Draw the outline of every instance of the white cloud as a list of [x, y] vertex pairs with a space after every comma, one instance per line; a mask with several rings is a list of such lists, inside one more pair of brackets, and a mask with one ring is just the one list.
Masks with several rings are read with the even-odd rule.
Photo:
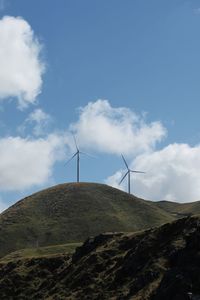
[[[160, 122], [147, 123], [143, 117], [128, 109], [123, 107], [119, 108], [113, 108], [107, 100], [99, 100], [95, 102], [91, 102], [80, 110], [79, 120], [69, 128], [75, 132], [80, 145], [93, 150], [119, 155], [120, 153], [126, 154], [130, 161], [130, 167], [136, 170], [145, 171], [147, 174], [132, 174], [131, 178], [133, 193], [144, 198], [154, 200], [162, 200], [162, 199], [182, 202], [186, 202], [200, 200], [200, 178], [199, 174], [200, 166], [200, 146], [192, 147], [186, 144], [171, 144], [159, 151], [156, 151], [156, 144], [166, 136], [166, 130]], [[127, 190], [127, 179], [119, 187], [119, 181], [127, 170], [118, 170], [115, 174], [106, 179], [106, 183], [121, 189]]]
[[[186, 144], [171, 144], [160, 150], [156, 150], [156, 143], [162, 140], [166, 135], [166, 130], [160, 122], [147, 123], [143, 117], [126, 108], [113, 108], [105, 99], [90, 103], [81, 109], [78, 121], [70, 126], [70, 130], [74, 131], [77, 136], [78, 144], [82, 147], [89, 148], [94, 150], [118, 155], [122, 153], [126, 155], [132, 169], [144, 171], [147, 174], [132, 174], [131, 180], [132, 192], [140, 197], [152, 200], [169, 200], [181, 202], [187, 202], [200, 200], [200, 178], [199, 174], [200, 166], [200, 145], [192, 147]], [[42, 138], [32, 138], [12, 137], [0, 138], [0, 190], [20, 190], [31, 187], [33, 185], [42, 185], [47, 182], [51, 178], [54, 164], [58, 161], [65, 158], [64, 150], [73, 151], [74, 143], [69, 131], [64, 134], [52, 134]], [[25, 123], [33, 123], [36, 135], [41, 133], [44, 125], [51, 117], [40, 109], [36, 109], [26, 119]], [[106, 183], [121, 189], [127, 190], [127, 182], [126, 179], [120, 187], [119, 182], [126, 170], [119, 170], [107, 179]]]
[[121, 190], [127, 191], [128, 190], [127, 187], [127, 182], [126, 184], [127, 176], [121, 184], [119, 184], [120, 181], [125, 174], [126, 174], [127, 170], [120, 169], [122, 170], [119, 170], [114, 174], [108, 177], [105, 181], [105, 183], [113, 187], [117, 188]]
[[29, 24], [24, 19], [15, 17], [5, 16], [0, 21], [0, 93], [0, 99], [5, 99], [9, 97], [17, 97], [19, 105], [22, 108], [36, 101], [36, 98], [41, 91], [42, 81], [42, 75], [44, 71], [44, 65], [40, 58], [41, 46], [34, 34]]
[[129, 155], [137, 154], [144, 151], [154, 148], [155, 144], [163, 139], [167, 132], [160, 122], [146, 123], [144, 118], [129, 109], [123, 107], [117, 108], [113, 108], [107, 100], [98, 100], [98, 101], [90, 103], [80, 110], [80, 116], [78, 122], [74, 123], [70, 128], [76, 135], [80, 144], [86, 148], [88, 148], [106, 153], [119, 154], [123, 153]]
[[41, 185], [47, 182], [51, 178], [53, 169], [55, 162], [64, 158], [64, 152], [66, 141], [64, 137], [65, 136], [53, 134], [45, 138], [35, 139], [24, 139], [20, 137], [9, 137], [0, 139], [0, 158], [1, 156], [0, 165], [0, 190], [22, 190], [30, 187], [34, 185]]
[[[200, 145], [192, 147], [186, 144], [171, 144], [159, 151], [151, 152], [140, 155], [130, 164], [132, 168], [146, 171], [146, 174], [132, 174], [132, 185], [133, 193], [144, 198], [154, 200], [168, 200], [182, 202], [188, 202], [200, 200], [200, 178], [199, 174], [200, 166]], [[109, 177], [106, 181], [110, 185], [118, 187], [118, 184], [124, 172], [119, 170], [115, 175]], [[120, 188], [127, 190], [126, 179]]]
[[33, 126], [32, 133], [36, 136], [40, 136], [45, 134], [48, 127], [52, 120], [52, 117], [41, 109], [39, 107], [29, 114], [29, 115], [22, 124], [18, 127], [18, 131], [22, 134], [24, 133], [28, 126], [29, 129], [29, 125], [32, 126]]

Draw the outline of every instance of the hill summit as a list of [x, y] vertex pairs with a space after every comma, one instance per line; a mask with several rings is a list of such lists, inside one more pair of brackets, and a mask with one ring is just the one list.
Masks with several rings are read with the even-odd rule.
[[30, 248], [83, 241], [90, 236], [94, 236], [104, 232], [127, 232], [136, 231], [159, 225], [174, 220], [172, 214], [164, 210], [163, 207], [156, 206], [153, 202], [144, 200], [128, 194], [119, 190], [103, 184], [91, 183], [65, 183], [49, 188], [25, 198], [15, 204], [9, 208], [0, 215], [0, 257], [1, 257], [13, 251], [24, 248]]

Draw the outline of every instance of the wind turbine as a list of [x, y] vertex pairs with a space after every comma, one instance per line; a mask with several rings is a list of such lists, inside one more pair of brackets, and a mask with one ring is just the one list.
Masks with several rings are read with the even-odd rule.
[[80, 155], [83, 154], [89, 156], [91, 156], [92, 158], [92, 156], [79, 150], [75, 136], [73, 134], [74, 143], [76, 148], [76, 152], [75, 153], [66, 163], [67, 165], [73, 158], [77, 157], [77, 184], [80, 180]]
[[128, 174], [128, 193], [130, 194], [131, 191], [130, 186], [131, 173], [145, 173], [145, 172], [133, 170], [130, 169], [123, 155], [121, 155], [125, 165], [127, 169], [127, 171], [120, 181], [119, 184], [120, 185], [126, 177]]

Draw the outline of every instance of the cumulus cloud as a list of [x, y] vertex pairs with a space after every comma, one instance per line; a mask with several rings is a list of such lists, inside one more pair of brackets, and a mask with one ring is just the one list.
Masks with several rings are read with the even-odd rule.
[[[33, 185], [41, 185], [47, 182], [51, 177], [53, 172], [53, 168], [56, 162], [65, 158], [65, 153], [73, 151], [74, 143], [70, 131], [75, 132], [79, 146], [106, 153], [118, 155], [122, 153], [126, 155], [127, 159], [130, 164], [130, 168], [147, 172], [144, 174], [132, 174], [131, 179], [132, 192], [137, 195], [146, 199], [155, 200], [168, 200], [182, 202], [187, 202], [200, 200], [200, 178], [199, 174], [200, 166], [200, 144], [192, 147], [187, 144], [171, 144], [160, 150], [156, 149], [156, 144], [166, 137], [166, 130], [159, 121], [147, 123], [145, 118], [126, 108], [122, 107], [115, 108], [111, 106], [109, 102], [105, 100], [99, 100], [95, 102], [91, 102], [80, 110], [78, 121], [71, 125], [65, 134], [53, 134], [44, 136], [39, 138], [46, 123], [52, 118], [39, 108], [34, 110], [25, 121], [26, 124], [33, 124], [34, 132], [37, 137], [32, 138], [12, 137], [0, 138], [0, 171], [1, 175], [0, 180], [0, 190], [20, 190], [31, 187]], [[119, 187], [119, 181], [127, 170], [121, 169], [106, 179], [106, 183], [127, 191], [127, 183], [126, 179]]]
[[66, 142], [65, 138], [61, 135], [51, 134], [45, 138], [31, 139], [26, 139], [19, 137], [8, 137], [0, 139], [0, 158], [1, 156], [0, 165], [0, 190], [22, 190], [30, 187], [34, 185], [41, 185], [47, 182], [50, 178], [52, 174], [54, 163], [64, 158], [64, 151]]
[[[118, 155], [122, 153], [128, 157], [132, 169], [138, 170], [146, 172], [145, 174], [132, 174], [131, 179], [132, 192], [137, 195], [147, 199], [156, 200], [168, 200], [182, 202], [186, 202], [200, 200], [200, 178], [199, 174], [200, 166], [200, 145], [192, 147], [186, 144], [171, 144], [160, 150], [156, 150], [156, 144], [166, 137], [167, 131], [159, 121], [147, 123], [144, 117], [137, 114], [129, 109], [122, 107], [115, 108], [111, 106], [109, 102], [105, 100], [97, 100], [99, 101], [89, 103], [85, 107], [81, 108], [79, 118], [77, 122], [71, 125], [70, 129], [75, 132], [80, 145], [93, 150]], [[107, 179], [105, 183], [127, 191], [127, 183], [126, 179], [120, 186], [119, 183], [126, 170], [121, 169]]]
[[0, 99], [5, 99], [9, 97], [17, 97], [19, 106], [22, 108], [36, 101], [36, 98], [41, 91], [42, 81], [42, 75], [44, 71], [44, 65], [40, 58], [41, 46], [34, 34], [29, 24], [24, 19], [17, 17], [5, 16], [0, 21], [0, 93]]
[[41, 109], [42, 108], [38, 108], [29, 114], [29, 115], [22, 124], [18, 127], [18, 131], [22, 134], [24, 133], [26, 129], [29, 129], [29, 126], [33, 126], [32, 133], [36, 136], [40, 136], [45, 134], [48, 127], [52, 120], [52, 117]]
[[76, 135], [81, 145], [88, 148], [102, 152], [115, 154], [119, 154], [123, 153], [129, 155], [137, 154], [144, 151], [154, 148], [155, 144], [163, 139], [166, 134], [166, 130], [159, 121], [149, 123], [145, 122], [144, 117], [140, 116], [130, 109], [122, 107], [116, 108], [112, 107], [107, 100], [98, 100], [95, 102], [91, 102], [80, 110], [80, 114], [78, 122], [74, 123], [70, 128]]
[[[161, 150], [142, 154], [135, 158], [130, 165], [133, 169], [137, 169], [146, 171], [146, 174], [132, 174], [131, 184], [133, 193], [147, 199], [156, 200], [168, 200], [182, 202], [188, 202], [200, 200], [200, 178], [199, 174], [200, 166], [200, 147], [199, 145], [192, 147], [186, 144], [171, 144]], [[125, 171], [121, 170], [106, 180], [107, 183], [115, 187], [119, 187], [119, 182]], [[119, 188], [127, 190], [126, 181]]]

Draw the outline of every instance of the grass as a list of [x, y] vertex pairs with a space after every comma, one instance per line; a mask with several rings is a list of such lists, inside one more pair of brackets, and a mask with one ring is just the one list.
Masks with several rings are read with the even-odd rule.
[[12, 252], [0, 259], [0, 263], [1, 263], [18, 260], [21, 259], [32, 258], [47, 257], [51, 257], [57, 255], [65, 254], [70, 254], [74, 252], [76, 248], [82, 245], [82, 243], [68, 243], [70, 244], [66, 244], [51, 246], [41, 247], [35, 248], [31, 248], [23, 249], [16, 251]]
[[69, 184], [62, 184], [39, 192], [16, 203], [0, 215], [0, 258], [11, 252], [26, 248], [35, 248], [61, 244], [81, 242], [90, 236], [94, 236], [100, 233], [110, 231], [135, 231], [162, 224], [173, 220], [170, 214], [163, 210], [151, 204], [151, 202], [140, 199], [126, 193], [110, 187], [106, 185], [91, 183], [73, 183]]
[[[141, 199], [106, 185], [93, 183], [69, 183], [55, 186], [34, 194], [18, 202], [5, 211], [0, 216], [0, 258], [14, 251], [27, 248], [32, 249], [56, 245], [82, 242], [90, 236], [94, 236], [104, 232], [112, 231], [115, 232], [119, 231], [128, 232], [136, 231], [160, 225], [171, 221], [179, 217], [188, 213], [189, 206], [180, 205], [167, 202], [161, 202], [157, 203]], [[198, 202], [197, 207], [190, 205], [190, 210], [200, 211], [200, 206]]]
[[160, 208], [164, 210], [168, 213], [177, 218], [189, 216], [196, 214], [200, 214], [200, 201], [193, 202], [189, 203], [182, 203], [184, 204], [174, 202], [166, 201], [158, 201], [160, 202], [155, 202], [155, 205]]

